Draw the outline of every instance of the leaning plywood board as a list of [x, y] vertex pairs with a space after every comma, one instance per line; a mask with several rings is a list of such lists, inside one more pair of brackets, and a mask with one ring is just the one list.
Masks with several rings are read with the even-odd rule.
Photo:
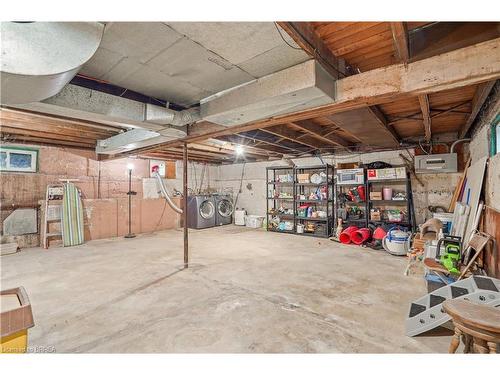
[[470, 211], [466, 226], [464, 242], [467, 242], [471, 233], [474, 229], [474, 220], [476, 217], [481, 192], [483, 184], [485, 170], [488, 157], [484, 157], [473, 164], [468, 168], [466, 180], [462, 197], [462, 203], [470, 206]]

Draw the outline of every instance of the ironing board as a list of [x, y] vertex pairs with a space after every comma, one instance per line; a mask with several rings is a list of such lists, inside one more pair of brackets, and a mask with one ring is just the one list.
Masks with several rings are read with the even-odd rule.
[[71, 182], [63, 183], [63, 198], [62, 221], [62, 230], [63, 246], [73, 246], [82, 244], [84, 241], [84, 233], [83, 228], [84, 224], [83, 217], [83, 210], [81, 198], [77, 187]]

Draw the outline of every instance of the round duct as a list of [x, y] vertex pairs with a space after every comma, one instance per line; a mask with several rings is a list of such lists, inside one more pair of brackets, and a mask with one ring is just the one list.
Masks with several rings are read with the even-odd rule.
[[87, 62], [95, 53], [102, 39], [104, 25], [96, 22], [31, 22], [27, 23], [11, 22], [1, 22], [1, 29], [1, 92], [0, 103], [5, 104], [22, 104], [40, 101], [57, 94], [77, 73], [83, 64]]

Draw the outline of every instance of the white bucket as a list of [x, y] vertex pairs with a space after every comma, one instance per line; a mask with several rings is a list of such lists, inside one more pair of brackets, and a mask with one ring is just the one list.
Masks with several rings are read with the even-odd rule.
[[236, 225], [243, 226], [245, 225], [245, 221], [246, 211], [243, 209], [236, 209], [234, 213], [234, 224]]

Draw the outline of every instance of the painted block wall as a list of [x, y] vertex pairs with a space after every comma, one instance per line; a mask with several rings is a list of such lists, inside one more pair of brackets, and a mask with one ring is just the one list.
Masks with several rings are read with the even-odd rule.
[[[128, 158], [105, 161], [95, 161], [95, 153], [88, 151], [41, 146], [21, 145], [39, 150], [39, 169], [37, 173], [2, 172], [0, 180], [0, 229], [4, 220], [12, 211], [12, 207], [44, 204], [47, 183], [60, 183], [59, 179], [79, 179], [74, 183], [81, 189], [86, 217], [86, 239], [93, 239], [120, 236], [126, 233], [128, 220], [128, 199], [126, 193], [128, 189], [128, 173], [127, 166], [130, 162], [134, 167], [132, 174], [132, 189], [138, 193], [132, 198], [133, 226], [135, 233], [151, 232], [158, 226], [156, 230], [179, 227], [179, 215], [173, 212], [158, 193], [159, 189], [155, 180], [149, 177], [149, 159]], [[199, 163], [189, 163], [188, 176], [189, 186], [193, 191], [199, 189], [203, 165]], [[39, 234], [16, 236], [3, 236], [2, 241], [9, 242], [15, 240], [22, 247], [38, 246], [40, 238]], [[177, 162], [176, 178], [165, 180], [168, 189], [171, 193], [174, 188], [182, 192], [182, 162]], [[205, 173], [204, 183], [201, 189], [213, 188], [219, 171], [218, 166], [209, 166], [209, 172]], [[159, 219], [163, 211], [163, 219]]]

